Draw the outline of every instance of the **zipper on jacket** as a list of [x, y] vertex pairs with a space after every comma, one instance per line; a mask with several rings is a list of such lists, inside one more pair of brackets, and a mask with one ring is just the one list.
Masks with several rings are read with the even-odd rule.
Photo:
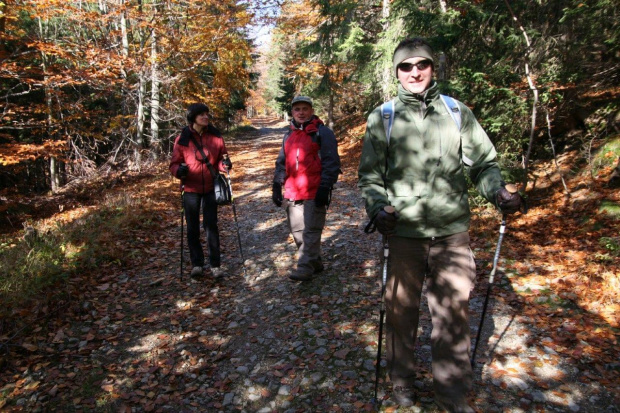
[[[435, 166], [439, 166], [442, 159], [443, 152], [442, 143], [442, 132], [441, 134], [440, 132], [438, 142], [439, 140], [439, 157], [437, 161], [437, 165]], [[439, 127], [438, 130], [440, 130]]]
[[298, 169], [299, 161], [299, 148], [297, 148], [296, 155], [296, 171], [300, 170]]

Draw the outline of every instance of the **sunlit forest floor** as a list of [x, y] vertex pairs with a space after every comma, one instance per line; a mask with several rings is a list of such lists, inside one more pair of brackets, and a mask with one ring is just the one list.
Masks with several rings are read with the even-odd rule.
[[[285, 124], [274, 119], [257, 119], [256, 130], [226, 142], [234, 164], [232, 175], [237, 221], [230, 206], [220, 208], [220, 230], [227, 277], [217, 282], [208, 276], [198, 281], [190, 280], [187, 248], [183, 257], [184, 271], [180, 274], [180, 189], [163, 164], [138, 176], [125, 176], [105, 189], [62, 199], [63, 208], [41, 208], [40, 228], [83, 218], [98, 207], [98, 199], [121, 196], [136, 204], [150, 202], [153, 220], [147, 232], [127, 227], [110, 242], [129, 259], [111, 261], [90, 272], [71, 276], [61, 305], [48, 301], [12, 311], [28, 326], [0, 336], [0, 407], [3, 411], [200, 412], [351, 412], [370, 411], [435, 412], [430, 369], [430, 315], [424, 306], [418, 344], [419, 378], [416, 384], [417, 402], [413, 408], [400, 408], [390, 400], [391, 387], [382, 374], [379, 387], [380, 406], [372, 405], [379, 316], [379, 236], [362, 233], [367, 220], [356, 185], [360, 142], [347, 137], [339, 141], [344, 173], [334, 192], [322, 241], [326, 270], [309, 283], [293, 283], [286, 277], [295, 262], [295, 246], [288, 234], [284, 212], [271, 203], [271, 179]], [[619, 344], [620, 296], [618, 246], [620, 195], [600, 181], [571, 171], [569, 157], [561, 161], [571, 196], [566, 198], [556, 169], [542, 163], [534, 166], [535, 184], [528, 191], [530, 212], [510, 217], [501, 252], [500, 266], [479, 345], [471, 403], [478, 412], [620, 412], [620, 376]], [[472, 244], [479, 272], [470, 305], [472, 336], [476, 335], [498, 233], [500, 215], [483, 207], [473, 213]], [[241, 241], [244, 261], [238, 247], [238, 233]], [[55, 311], [40, 311], [43, 304]]]

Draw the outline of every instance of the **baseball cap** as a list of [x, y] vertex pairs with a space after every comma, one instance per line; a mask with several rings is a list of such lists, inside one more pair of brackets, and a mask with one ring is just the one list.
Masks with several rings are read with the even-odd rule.
[[294, 97], [291, 103], [291, 106], [295, 105], [297, 103], [306, 103], [312, 106], [312, 100], [310, 97], [304, 96], [297, 96], [295, 97]]

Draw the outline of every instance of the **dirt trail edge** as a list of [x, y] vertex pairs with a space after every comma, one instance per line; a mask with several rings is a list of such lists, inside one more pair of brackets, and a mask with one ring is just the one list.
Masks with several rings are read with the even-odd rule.
[[[83, 318], [66, 321], [62, 327], [38, 339], [37, 350], [9, 382], [0, 383], [5, 399], [0, 408], [7, 411], [214, 412], [355, 412], [372, 411], [379, 312], [379, 234], [364, 235], [366, 219], [361, 198], [355, 186], [358, 144], [340, 143], [344, 174], [334, 191], [322, 242], [326, 270], [309, 283], [297, 283], [286, 278], [295, 263], [296, 248], [288, 233], [284, 212], [271, 203], [271, 185], [275, 160], [286, 125], [265, 119], [259, 130], [226, 143], [235, 166], [231, 173], [245, 263], [239, 256], [236, 228], [231, 207], [220, 208], [220, 230], [227, 277], [217, 282], [208, 276], [198, 281], [189, 279], [189, 258], [185, 248], [185, 274], [179, 275], [179, 248], [180, 224], [177, 182], [163, 175], [155, 183], [160, 197], [168, 203], [161, 232], [143, 235], [154, 242], [144, 263], [107, 276], [92, 274], [97, 281], [80, 300]], [[594, 366], [558, 351], [533, 317], [524, 310], [509, 281], [509, 271], [502, 267], [494, 289], [478, 352], [472, 403], [478, 412], [616, 412], [618, 383], [600, 380], [602, 366]], [[381, 412], [435, 412], [430, 371], [430, 318], [426, 309], [422, 316], [417, 350], [420, 364], [416, 406], [404, 410], [389, 401], [390, 383], [380, 382]], [[475, 337], [486, 288], [487, 265], [494, 248], [492, 237], [477, 242], [474, 234], [474, 251], [488, 258], [479, 262], [478, 284], [472, 294], [470, 324]]]

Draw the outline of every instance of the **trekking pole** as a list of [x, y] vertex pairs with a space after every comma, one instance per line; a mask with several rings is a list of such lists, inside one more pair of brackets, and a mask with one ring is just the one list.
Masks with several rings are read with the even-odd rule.
[[[502, 214], [502, 218], [500, 226], [498, 242], [493, 260], [493, 266], [490, 274], [484, 303], [480, 321], [474, 346], [472, 353], [471, 363], [471, 367], [474, 368], [477, 348], [479, 343], [488, 303], [497, 268], [501, 246], [506, 228], [506, 222], [507, 214]], [[516, 186], [512, 184], [509, 184], [504, 187], [508, 192], [513, 193], [517, 192]]]
[[[381, 278], [381, 290], [380, 313], [377, 355], [375, 369], [375, 375], [374, 396], [371, 402], [375, 406], [378, 402], [377, 398], [380, 367], [382, 343], [383, 328], [385, 312], [385, 293], [387, 281], [388, 264], [389, 254], [389, 245], [387, 236], [383, 235], [382, 239], [383, 251], [383, 262]], [[375, 231], [374, 224], [372, 220], [365, 229], [365, 233], [371, 233]], [[388, 214], [392, 214], [395, 212], [395, 208], [388, 205], [383, 208]]]
[[[247, 276], [245, 265], [245, 261], [242, 246], [239, 227], [236, 211], [235, 201], [233, 193], [229, 170], [226, 166], [224, 166], [227, 174], [228, 185], [230, 190], [231, 198], [231, 203], [233, 211], [234, 218], [236, 226], [237, 236], [240, 254], [241, 255], [244, 277], [245, 279]], [[223, 155], [225, 159], [229, 156], [226, 154]]]
[[179, 277], [182, 278], [183, 274], [183, 259], [184, 237], [184, 183], [182, 179], [181, 184], [181, 237], [180, 242], [181, 240], [180, 257], [180, 273]]

